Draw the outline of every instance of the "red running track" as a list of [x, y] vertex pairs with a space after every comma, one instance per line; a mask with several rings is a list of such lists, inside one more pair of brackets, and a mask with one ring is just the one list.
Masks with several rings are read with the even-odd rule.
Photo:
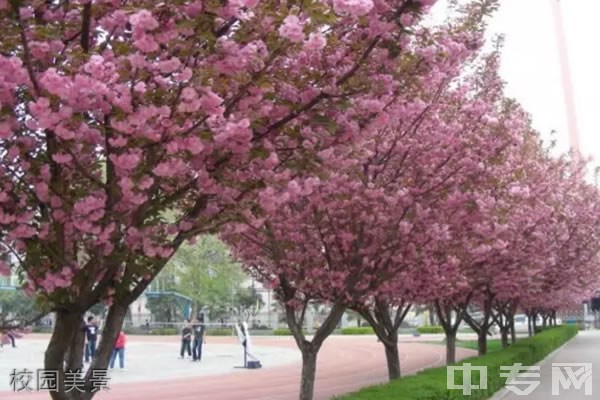
[[[189, 400], [207, 399], [212, 400], [293, 400], [298, 398], [300, 367], [299, 363], [268, 369], [246, 370], [230, 374], [171, 379], [167, 380], [116, 384], [110, 386], [110, 391], [98, 394], [94, 399], [111, 400], [162, 400], [166, 399]], [[334, 396], [355, 391], [365, 386], [381, 383], [387, 381], [387, 369], [382, 345], [373, 337], [338, 337], [328, 338], [319, 354], [315, 395], [315, 400], [327, 400]], [[401, 370], [403, 374], [411, 374], [425, 368], [442, 365], [445, 361], [445, 347], [422, 343], [400, 343]], [[295, 344], [291, 338], [276, 338], [256, 337], [252, 340], [255, 346], [294, 347]], [[0, 393], [1, 400], [37, 400], [50, 398], [48, 393], [5, 393]], [[129, 339], [138, 341], [178, 341], [173, 337], [150, 337], [138, 336]], [[210, 343], [237, 343], [235, 338], [220, 338], [212, 337]], [[457, 357], [462, 358], [474, 355], [473, 351], [465, 349], [457, 349]]]

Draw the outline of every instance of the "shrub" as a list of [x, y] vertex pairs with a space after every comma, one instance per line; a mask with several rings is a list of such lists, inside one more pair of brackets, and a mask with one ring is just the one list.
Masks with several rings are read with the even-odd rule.
[[52, 327], [34, 326], [31, 328], [31, 332], [34, 333], [51, 333], [53, 332], [53, 328]]
[[292, 334], [289, 328], [279, 328], [273, 330], [273, 335], [278, 336], [291, 336]]
[[341, 329], [340, 333], [343, 335], [370, 335], [374, 334], [372, 327], [349, 327]]
[[156, 328], [151, 330], [149, 334], [156, 335], [179, 335], [180, 331], [176, 328], [170, 328], [166, 327], [168, 328]]
[[[469, 400], [478, 400], [487, 399], [504, 386], [506, 378], [500, 378], [500, 367], [521, 363], [526, 366], [534, 365], [544, 358], [550, 353], [575, 336], [578, 331], [576, 326], [569, 325], [546, 330], [530, 338], [521, 340], [507, 349], [488, 354], [484, 356], [472, 358], [464, 361], [476, 366], [484, 366], [488, 367], [487, 382], [487, 389], [483, 390], [474, 389], [469, 397]], [[447, 371], [445, 366], [426, 370], [416, 375], [408, 377], [386, 384], [364, 388], [358, 392], [337, 398], [339, 400], [423, 400], [460, 399], [464, 398], [460, 390], [447, 390]], [[458, 370], [455, 374], [455, 382], [462, 382], [462, 373]], [[472, 382], [478, 382], [478, 372], [473, 371]]]
[[[289, 328], [279, 328], [273, 330], [273, 335], [278, 336], [292, 336], [292, 334]], [[307, 332], [304, 330], [302, 331], [306, 336]]]
[[433, 325], [431, 326], [423, 326], [417, 327], [417, 331], [422, 334], [435, 334], [444, 333], [443, 327], [441, 326]]

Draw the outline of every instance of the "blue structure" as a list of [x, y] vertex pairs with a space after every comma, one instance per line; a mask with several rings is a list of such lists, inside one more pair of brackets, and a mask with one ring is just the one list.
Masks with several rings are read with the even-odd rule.
[[190, 298], [177, 292], [169, 291], [146, 291], [145, 294], [147, 298], [157, 298], [163, 296], [170, 296], [174, 297], [182, 309], [182, 313], [185, 319], [190, 319], [193, 301], [194, 300]]

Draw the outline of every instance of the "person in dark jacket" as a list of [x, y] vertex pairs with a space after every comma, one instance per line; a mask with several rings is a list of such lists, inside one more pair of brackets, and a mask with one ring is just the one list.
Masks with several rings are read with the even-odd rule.
[[204, 340], [205, 327], [204, 320], [204, 314], [200, 314], [199, 317], [192, 326], [194, 339], [193, 340], [192, 350], [193, 354], [193, 361], [201, 361], [202, 355], [202, 347]]
[[90, 362], [90, 360], [94, 358], [95, 354], [98, 335], [98, 326], [94, 319], [94, 316], [88, 316], [87, 323], [85, 327], [85, 332], [87, 344], [85, 350], [85, 363]]
[[192, 356], [191, 346], [192, 332], [189, 321], [186, 321], [182, 330], [181, 348], [180, 355], [181, 359], [185, 358], [185, 352], [187, 352], [189, 356]]

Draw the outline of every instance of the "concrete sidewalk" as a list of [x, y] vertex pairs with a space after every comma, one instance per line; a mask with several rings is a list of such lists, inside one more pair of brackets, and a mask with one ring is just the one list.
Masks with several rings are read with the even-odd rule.
[[[522, 382], [542, 382], [531, 394], [517, 395], [506, 388], [494, 396], [492, 400], [547, 400], [551, 399], [572, 400], [600, 399], [600, 331], [582, 331], [577, 336], [556, 352], [552, 354], [541, 363], [539, 371], [540, 378], [516, 378]], [[575, 364], [591, 364], [591, 376], [587, 379], [586, 368]], [[526, 384], [514, 384], [517, 389], [524, 390], [529, 386]]]

